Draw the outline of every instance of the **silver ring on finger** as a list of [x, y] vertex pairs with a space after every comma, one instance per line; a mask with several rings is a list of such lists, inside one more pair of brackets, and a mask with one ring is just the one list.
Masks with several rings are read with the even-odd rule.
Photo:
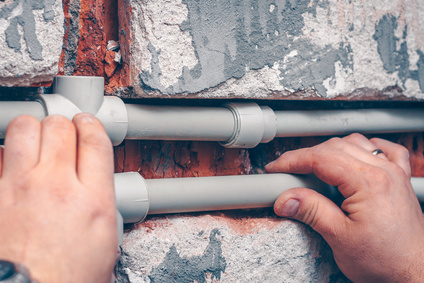
[[380, 149], [374, 149], [376, 150], [372, 151], [372, 155], [376, 156], [376, 155], [380, 154], [384, 154], [384, 152]]

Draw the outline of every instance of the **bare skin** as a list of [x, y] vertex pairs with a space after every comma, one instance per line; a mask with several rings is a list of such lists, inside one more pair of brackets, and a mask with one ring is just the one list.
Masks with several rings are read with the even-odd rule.
[[0, 228], [0, 254], [2, 259], [22, 263], [29, 268], [33, 278], [41, 283], [58, 282], [110, 282], [116, 255], [117, 242], [116, 213], [113, 185], [113, 153], [111, 143], [99, 121], [89, 114], [80, 114], [75, 117], [72, 122], [61, 116], [51, 116], [40, 122], [29, 116], [22, 116], [15, 119], [10, 123], [6, 135], [4, 149], [0, 149]]
[[[368, 139], [357, 133], [344, 138], [335, 138], [317, 146], [284, 153], [275, 161], [267, 165], [266, 169], [268, 173], [278, 172], [304, 174], [314, 173], [325, 182], [337, 187], [345, 198], [340, 208], [324, 196], [305, 188], [293, 188], [283, 193], [275, 203], [274, 210], [278, 215], [294, 219], [306, 223], [323, 236], [333, 250], [335, 260], [342, 272], [353, 282], [422, 282], [424, 277], [424, 217], [410, 182], [409, 152], [401, 146], [381, 139]], [[371, 152], [377, 148], [382, 149], [384, 154], [372, 155]]]

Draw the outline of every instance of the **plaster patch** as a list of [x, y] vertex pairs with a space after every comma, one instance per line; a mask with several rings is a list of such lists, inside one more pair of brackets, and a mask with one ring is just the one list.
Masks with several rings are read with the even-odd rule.
[[[149, 85], [153, 89], [160, 85], [162, 89], [173, 89], [176, 84], [178, 84], [179, 78], [183, 73], [184, 68], [193, 68], [197, 65], [197, 60], [194, 49], [192, 45], [192, 38], [188, 32], [182, 31], [181, 25], [187, 18], [188, 11], [186, 6], [179, 0], [148, 0], [146, 1], [134, 1], [132, 4], [133, 15], [138, 14], [133, 19], [133, 25], [137, 36], [132, 38], [133, 46], [143, 54], [140, 59], [139, 64], [143, 65], [143, 70], [140, 74], [140, 79], [145, 85]], [[140, 33], [144, 33], [144, 37], [139, 37]], [[134, 55], [133, 58], [139, 58]]]
[[[173, 73], [161, 65], [163, 50], [154, 43], [150, 42], [155, 49], [148, 48], [150, 55], [150, 71], [143, 70], [140, 75], [141, 86], [148, 92], [152, 90], [158, 90], [166, 94], [186, 92], [191, 93], [198, 92], [218, 85], [230, 79], [240, 79], [251, 70], [270, 68], [286, 56], [299, 49], [302, 54], [301, 63], [304, 67], [300, 70], [307, 75], [302, 75], [299, 83], [293, 83], [291, 73], [299, 74], [286, 69], [299, 67], [290, 65], [285, 69], [279, 69], [284, 73], [279, 80], [282, 88], [298, 89], [306, 87], [315, 87], [322, 96], [326, 96], [326, 90], [322, 84], [325, 79], [333, 74], [335, 61], [347, 58], [342, 49], [332, 47], [327, 45], [323, 47], [312, 44], [308, 38], [300, 38], [304, 24], [304, 13], [316, 15], [316, 7], [326, 7], [326, 1], [321, 1], [308, 3], [304, 1], [289, 1], [271, 4], [266, 1], [247, 1], [231, 2], [222, 0], [217, 2], [184, 0], [183, 3], [187, 5], [188, 13], [187, 20], [181, 24], [181, 29], [192, 34], [192, 44], [199, 62], [194, 66], [184, 65], [177, 84], [170, 85], [171, 81], [166, 79], [169, 84], [163, 84], [163, 80]], [[173, 64], [171, 70], [181, 70], [181, 65]], [[156, 20], [145, 21], [147, 27]], [[152, 62], [154, 58], [158, 58], [157, 62]], [[282, 89], [278, 86], [272, 90]], [[153, 70], [156, 64], [159, 68]], [[179, 58], [182, 56], [173, 56]]]
[[[182, 95], [194, 93], [200, 97], [272, 97], [277, 93], [281, 96], [300, 90], [314, 89], [320, 96], [328, 98], [353, 92], [360, 88], [382, 90], [388, 87], [399, 86], [407, 96], [423, 97], [423, 89], [416, 84], [406, 83], [409, 78], [419, 81], [420, 51], [424, 50], [424, 2], [413, 0], [396, 1], [386, 0], [358, 0], [346, 1], [332, 0], [288, 1], [284, 0], [272, 1], [266, 0], [252, 1], [248, 0], [232, 1], [223, 0], [209, 1], [182, 0], [181, 16], [176, 35], [188, 35], [191, 39], [188, 49], [191, 53], [186, 58], [191, 64], [183, 62], [182, 55], [174, 51], [173, 60], [164, 55], [163, 50], [173, 47], [173, 43], [154, 44], [150, 26], [155, 26], [167, 20], [163, 15], [161, 19], [143, 18], [147, 14], [134, 13], [138, 30], [146, 29], [143, 55], [133, 51], [133, 62], [139, 62], [140, 55], [145, 57], [144, 64], [135, 68], [139, 87], [147, 94]], [[176, 0], [164, 6], [162, 14], [167, 15], [173, 11]], [[156, 37], [169, 37], [167, 32], [163, 34], [155, 33]], [[154, 48], [149, 48], [150, 37]], [[393, 46], [385, 41], [393, 40]], [[383, 54], [392, 54], [392, 59]], [[161, 61], [169, 63], [166, 67]], [[398, 54], [393, 56], [394, 49]], [[397, 61], [392, 64], [388, 60]]]
[[283, 87], [280, 83], [280, 65], [277, 61], [271, 68], [267, 66], [258, 70], [248, 70], [246, 74], [239, 79], [231, 78], [226, 81], [217, 87], [207, 89], [198, 94], [199, 98], [215, 98], [220, 97], [224, 98], [230, 96], [244, 98], [267, 98], [270, 94], [270, 90], [289, 94], [290, 92]]
[[349, 44], [350, 48], [349, 55], [352, 60], [352, 65], [348, 68], [336, 68], [334, 76], [325, 80], [324, 84], [329, 98], [344, 93], [349, 93], [358, 88], [368, 88], [383, 89], [388, 86], [397, 85], [403, 89], [407, 96], [422, 97], [422, 90], [415, 88], [410, 83], [408, 88], [405, 83], [408, 78], [417, 77], [414, 72], [417, 68], [416, 63], [419, 57], [418, 52], [409, 46], [415, 44], [417, 35], [422, 33], [416, 26], [412, 28], [412, 11], [411, 6], [418, 6], [412, 1], [401, 2], [384, 0], [380, 1], [367, 1], [355, 0], [347, 2], [331, 0], [327, 10], [317, 6], [315, 18], [312, 14], [304, 14], [305, 24], [303, 29], [304, 35], [311, 39], [313, 43], [322, 46], [329, 45], [334, 46], [343, 42]]
[[34, 0], [30, 1], [18, 0], [2, 6], [0, 9], [0, 30], [0, 59], [2, 66], [0, 69], [0, 85], [5, 86], [26, 86], [30, 84], [51, 80], [58, 70], [57, 67], [62, 46], [63, 28], [63, 13], [61, 1], [43, 0]]
[[[44, 10], [43, 14], [43, 18], [46, 22], [54, 19], [54, 12], [52, 9], [52, 4], [51, 0], [46, 0], [42, 1], [34, 0], [30, 1], [18, 0], [1, 8], [0, 17], [3, 18], [8, 19], [9, 24], [5, 31], [7, 47], [14, 49], [16, 52], [21, 51], [21, 45], [20, 40], [23, 36], [26, 44], [26, 49], [29, 54], [31, 59], [36, 60], [42, 60], [42, 47], [36, 35], [35, 22], [35, 17], [34, 12], [37, 10]], [[22, 35], [18, 31], [18, 26], [22, 27], [23, 31]]]

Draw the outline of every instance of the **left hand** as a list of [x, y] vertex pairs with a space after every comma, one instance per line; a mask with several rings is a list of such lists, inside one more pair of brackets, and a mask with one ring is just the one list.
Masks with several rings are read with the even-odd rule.
[[113, 178], [113, 152], [111, 143], [101, 124], [94, 116], [87, 114], [79, 114], [71, 121], [61, 116], [49, 116], [41, 122], [30, 116], [21, 116], [10, 122], [6, 133], [4, 149], [0, 149], [0, 228], [0, 258], [20, 263], [28, 267], [34, 279], [41, 283], [74, 282], [110, 282], [116, 257], [117, 242], [116, 219]]

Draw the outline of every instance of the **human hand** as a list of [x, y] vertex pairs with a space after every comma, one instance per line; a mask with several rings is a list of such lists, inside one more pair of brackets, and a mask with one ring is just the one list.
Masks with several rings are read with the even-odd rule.
[[[323, 236], [332, 249], [335, 260], [341, 271], [354, 282], [422, 282], [424, 277], [424, 217], [410, 182], [409, 153], [404, 147], [381, 139], [368, 139], [357, 133], [344, 138], [335, 138], [311, 148], [306, 148], [284, 153], [275, 161], [266, 166], [266, 171], [270, 173], [280, 172], [302, 174], [313, 173], [324, 182], [337, 187], [345, 199], [340, 208], [327, 198], [312, 190], [304, 188], [295, 188], [285, 191], [276, 201], [274, 207], [276, 214], [306, 223]], [[372, 151], [378, 148], [382, 149], [384, 154], [373, 155]]]
[[110, 282], [116, 255], [117, 244], [116, 213], [113, 183], [113, 156], [111, 143], [100, 122], [90, 114], [78, 114], [72, 122], [61, 116], [49, 116], [41, 122], [30, 116], [22, 116], [15, 119], [8, 126], [3, 149], [0, 148], [0, 228], [0, 258], [24, 264], [30, 271], [33, 279], [41, 283], [58, 282]]

